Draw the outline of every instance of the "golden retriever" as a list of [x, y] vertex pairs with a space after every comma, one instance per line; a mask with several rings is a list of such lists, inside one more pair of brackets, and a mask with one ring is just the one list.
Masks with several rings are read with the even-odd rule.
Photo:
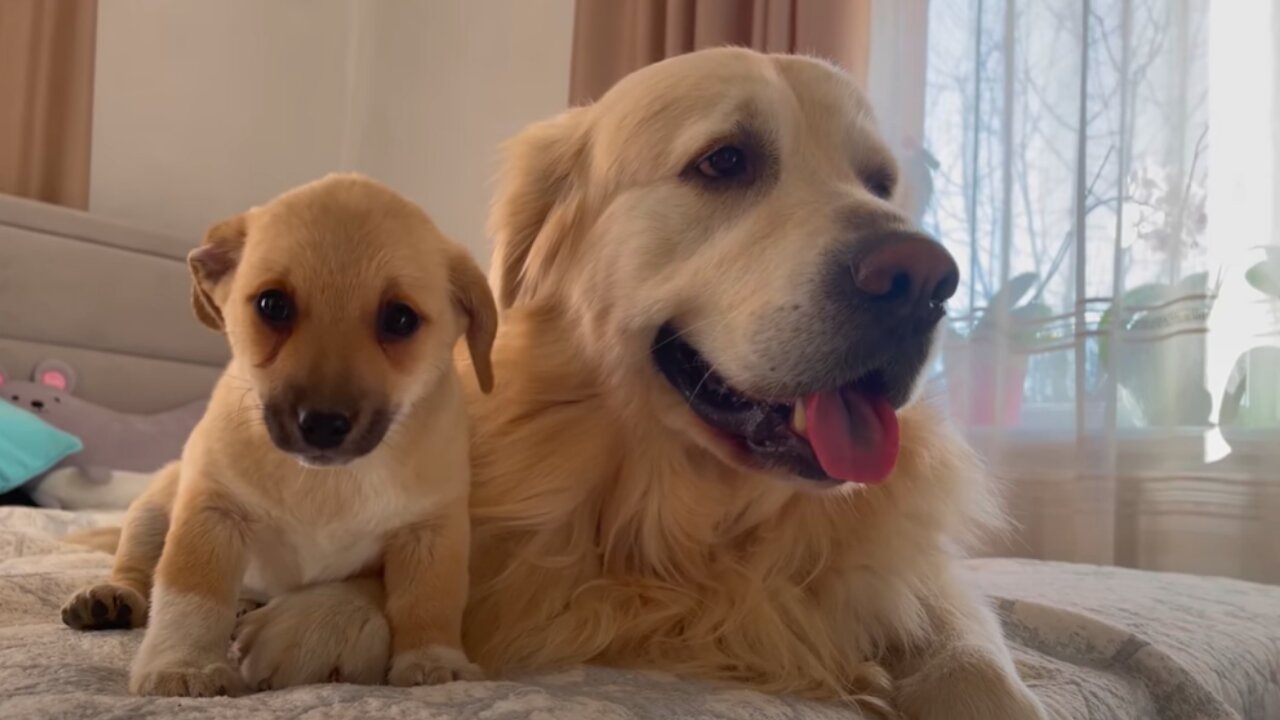
[[85, 589], [71, 598], [62, 612], [65, 623], [84, 630], [148, 625], [129, 680], [132, 692], [147, 695], [210, 696], [287, 684], [298, 668], [278, 662], [247, 667], [248, 685], [227, 657], [242, 587], [267, 598], [311, 583], [376, 573], [385, 579], [385, 619], [354, 626], [361, 658], [382, 659], [348, 668], [340, 662], [323, 667], [334, 679], [413, 685], [481, 677], [462, 649], [461, 626], [468, 587], [470, 462], [468, 428], [462, 388], [452, 365], [454, 345], [465, 332], [481, 388], [492, 385], [488, 359], [498, 314], [484, 276], [466, 250], [446, 239], [418, 207], [362, 175], [333, 175], [285, 193], [272, 201], [214, 226], [190, 257], [195, 313], [206, 325], [227, 335], [233, 356], [179, 461], [163, 469], [130, 509], [110, 582]]
[[[925, 403], [912, 401], [946, 300], [957, 283], [954, 261], [936, 244], [916, 232], [892, 202], [897, 174], [863, 97], [848, 78], [823, 61], [719, 48], [670, 59], [631, 74], [595, 103], [529, 128], [512, 141], [491, 220], [498, 246], [491, 275], [504, 316], [493, 358], [499, 381], [489, 397], [473, 392], [472, 590], [463, 633], [468, 651], [489, 670], [540, 669], [584, 662], [657, 669], [766, 690], [844, 700], [887, 715], [974, 720], [1040, 718], [1044, 710], [1018, 677], [993, 613], [965, 587], [956, 559], [965, 541], [1001, 519], [994, 493], [968, 450]], [[315, 632], [338, 603], [376, 615], [378, 606], [347, 585], [296, 592], [259, 611], [260, 651], [335, 654], [348, 650], [347, 628]]]

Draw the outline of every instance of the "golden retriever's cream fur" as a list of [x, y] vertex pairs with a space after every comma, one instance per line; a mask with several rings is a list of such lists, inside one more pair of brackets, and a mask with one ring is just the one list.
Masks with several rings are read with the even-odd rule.
[[[655, 370], [650, 348], [660, 325], [674, 321], [733, 387], [763, 397], [793, 397], [822, 382], [843, 383], [829, 358], [854, 337], [874, 350], [878, 338], [855, 324], [834, 326], [819, 281], [864, 228], [897, 227], [906, 221], [880, 191], [894, 170], [854, 85], [827, 64], [807, 59], [720, 48], [655, 64], [623, 80], [599, 102], [530, 128], [513, 141], [492, 219], [498, 245], [491, 279], [505, 313], [493, 357], [498, 382], [489, 397], [473, 391], [473, 584], [463, 637], [469, 652], [490, 670], [540, 669], [584, 661], [652, 668], [773, 691], [855, 701], [866, 709], [908, 717], [987, 720], [1043, 717], [1042, 708], [1018, 678], [992, 613], [964, 587], [956, 566], [957, 550], [973, 533], [1000, 522], [994, 495], [966, 448], [924, 402], [900, 410], [902, 447], [896, 470], [882, 485], [833, 488], [758, 469], [705, 426]], [[322, 654], [356, 643], [311, 640], [334, 591], [322, 588], [294, 593], [266, 609], [271, 647], [299, 647]], [[761, 148], [759, 172], [750, 185], [713, 187], [689, 175], [689, 164], [727, 139]]]
[[977, 623], [1001, 656], [989, 619], [953, 582], [950, 538], [961, 539], [979, 523], [994, 520], [994, 506], [973, 475], [971, 458], [923, 404], [902, 416], [905, 442], [898, 470], [885, 485], [864, 492], [820, 494], [739, 471], [646, 418], [643, 408], [617, 405], [606, 387], [580, 373], [580, 353], [558, 311], [517, 309], [508, 312], [494, 359], [499, 368], [525, 366], [521, 374], [499, 383], [499, 395], [475, 403], [474, 472], [481, 481], [473, 494], [474, 580], [466, 627], [468, 648], [488, 667], [529, 669], [590, 661], [670, 670], [692, 676], [737, 681], [765, 689], [832, 697], [884, 694], [890, 682], [881, 661], [887, 651], [928, 650], [943, 622]]

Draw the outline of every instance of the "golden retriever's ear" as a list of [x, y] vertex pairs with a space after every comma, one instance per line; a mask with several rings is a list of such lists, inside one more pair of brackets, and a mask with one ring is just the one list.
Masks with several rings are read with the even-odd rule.
[[222, 294], [219, 290], [230, 278], [239, 261], [244, 245], [247, 228], [246, 217], [242, 214], [215, 224], [208, 230], [201, 246], [188, 254], [188, 265], [193, 278], [192, 302], [196, 316], [204, 324], [212, 329], [221, 331], [224, 326], [222, 314], [217, 298]]
[[466, 320], [466, 336], [468, 349], [480, 389], [487, 394], [492, 390], [494, 381], [491, 360], [491, 354], [497, 330], [498, 313], [493, 296], [485, 276], [469, 253], [458, 247], [451, 255], [449, 261], [449, 277], [452, 297], [455, 305]]
[[[530, 297], [567, 239], [567, 230], [579, 212], [580, 198], [574, 187], [574, 176], [585, 161], [586, 139], [584, 115], [588, 108], [575, 108], [557, 117], [531, 126], [509, 141], [504, 148], [505, 162], [499, 177], [499, 185], [490, 218], [490, 232], [496, 241], [491, 273], [499, 304], [503, 309]], [[535, 250], [535, 241], [544, 246]]]

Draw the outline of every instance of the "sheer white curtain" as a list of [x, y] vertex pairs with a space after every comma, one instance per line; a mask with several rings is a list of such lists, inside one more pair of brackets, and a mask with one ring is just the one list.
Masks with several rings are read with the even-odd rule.
[[1280, 9], [1270, 0], [882, 0], [874, 6], [870, 91], [887, 134], [898, 146], [910, 185], [902, 200], [954, 253], [964, 273], [931, 389], [1006, 481], [1018, 530], [991, 551], [1067, 561], [1104, 563], [1280, 582], [1280, 144]]

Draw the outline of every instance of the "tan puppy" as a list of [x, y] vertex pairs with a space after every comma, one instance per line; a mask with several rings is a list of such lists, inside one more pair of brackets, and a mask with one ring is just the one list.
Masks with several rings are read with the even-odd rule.
[[[179, 462], [165, 468], [128, 513], [110, 583], [86, 589], [67, 602], [63, 619], [74, 628], [149, 626], [131, 672], [131, 691], [148, 695], [204, 696], [240, 692], [246, 684], [227, 656], [242, 586], [270, 598], [305, 585], [383, 571], [386, 621], [351, 628], [362, 663], [355, 666], [336, 656], [322, 668], [246, 663], [249, 685], [262, 688], [319, 678], [411, 685], [481, 677], [461, 648], [461, 623], [468, 582], [468, 433], [461, 388], [451, 360], [455, 343], [465, 333], [480, 387], [490, 388], [489, 354], [495, 332], [496, 310], [484, 277], [466, 251], [443, 237], [422, 210], [369, 179], [349, 175], [326, 177], [213, 227], [188, 260], [194, 277], [194, 310], [205, 324], [226, 333], [234, 355]], [[352, 582], [378, 601], [382, 582]], [[391, 665], [386, 674], [389, 622]], [[324, 620], [342, 623], [340, 611]]]

